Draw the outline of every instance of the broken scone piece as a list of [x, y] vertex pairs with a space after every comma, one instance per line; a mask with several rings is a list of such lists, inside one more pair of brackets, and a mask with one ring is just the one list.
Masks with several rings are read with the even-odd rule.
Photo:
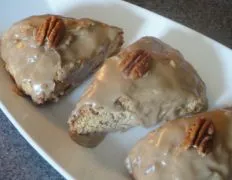
[[185, 118], [171, 121], [155, 131], [150, 133], [136, 144], [129, 154], [126, 160], [126, 166], [130, 174], [134, 180], [212, 180], [230, 180], [232, 176], [232, 108], [228, 108], [200, 114], [189, 118]]
[[111, 26], [89, 19], [76, 19], [53, 15], [42, 15], [40, 16], [33, 16], [25, 19], [13, 25], [3, 36], [1, 44], [1, 56], [5, 63], [7, 71], [11, 74], [18, 88], [31, 97], [34, 102], [38, 104], [42, 104], [47, 101], [53, 100], [57, 100], [59, 96], [63, 95], [67, 90], [77, 86], [98, 68], [102, 65], [103, 61], [108, 57], [118, 52], [123, 42], [123, 34], [121, 29], [116, 27]]
[[206, 86], [197, 73], [189, 63], [185, 61], [181, 53], [168, 45], [153, 37], [144, 37], [123, 50], [117, 55], [108, 59], [101, 68], [95, 75], [92, 83], [81, 98], [80, 102], [78, 102], [70, 117], [68, 122], [71, 134], [85, 134], [104, 133], [118, 131], [123, 131], [135, 126], [143, 125], [147, 127], [153, 126], [175, 118], [200, 112], [207, 109]]

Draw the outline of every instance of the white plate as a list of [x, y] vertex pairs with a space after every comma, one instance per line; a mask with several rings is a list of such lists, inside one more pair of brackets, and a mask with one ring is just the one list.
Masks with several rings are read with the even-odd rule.
[[[56, 0], [38, 1], [22, 0], [16, 4], [14, 0], [2, 0], [0, 10], [0, 17], [5, 17], [5, 22], [1, 21], [0, 31], [6, 30], [14, 21], [19, 20], [27, 16], [48, 12], [61, 14], [73, 17], [88, 17], [124, 28], [126, 45], [145, 35], [150, 35], [158, 37], [181, 51], [189, 62], [194, 66], [202, 78], [206, 82], [210, 108], [220, 107], [232, 103], [232, 51], [224, 46], [192, 30], [163, 17], [138, 7], [122, 1], [114, 0], [87, 0], [83, 1], [77, 0]], [[139, 138], [149, 131], [142, 128], [136, 128], [131, 130], [126, 133], [118, 133], [109, 135], [100, 146], [94, 149], [85, 149], [75, 144], [68, 136], [66, 122], [67, 118], [84, 87], [84, 85], [73, 92], [72, 94], [61, 99], [59, 103], [50, 105], [43, 108], [34, 106], [30, 101], [16, 95], [12, 91], [12, 82], [1, 64], [0, 69], [0, 106], [10, 120], [29, 143], [57, 170], [67, 179], [92, 180], [103, 180], [101, 179], [121, 180], [128, 179], [126, 171], [124, 167], [124, 159], [128, 151]]]

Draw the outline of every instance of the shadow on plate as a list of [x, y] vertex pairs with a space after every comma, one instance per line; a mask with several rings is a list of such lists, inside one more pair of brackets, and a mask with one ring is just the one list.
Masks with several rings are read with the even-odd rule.
[[90, 18], [101, 21], [108, 24], [112, 25], [117, 26], [123, 29], [124, 33], [125, 40], [125, 44], [129, 43], [130, 42], [134, 39], [144, 23], [144, 19], [143, 19], [130, 9], [126, 7], [122, 6], [117, 3], [113, 4], [114, 3], [107, 4], [107, 2], [104, 6], [102, 5], [97, 4], [89, 5], [81, 5], [74, 7], [71, 9], [63, 13], [66, 16], [78, 18]]
[[220, 58], [216, 51], [215, 47], [206, 40], [203, 36], [199, 34], [186, 32], [176, 29], [171, 29], [167, 34], [160, 38], [160, 39], [169, 44], [180, 51], [184, 55], [185, 59], [191, 63], [197, 71], [202, 79], [206, 83], [208, 100], [209, 100], [209, 107], [214, 106], [226, 90], [224, 79], [222, 63]]

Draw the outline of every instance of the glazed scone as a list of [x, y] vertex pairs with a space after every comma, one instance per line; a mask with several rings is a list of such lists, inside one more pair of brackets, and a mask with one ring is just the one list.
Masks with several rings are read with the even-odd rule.
[[216, 110], [215, 111], [204, 113], [188, 118], [180, 119], [168, 122], [164, 126], [149, 134], [138, 142], [129, 154], [126, 160], [126, 166], [129, 172], [134, 179], [135, 180], [213, 180], [230, 180], [232, 176], [232, 108], [228, 109]]
[[16, 23], [3, 35], [1, 45], [1, 56], [5, 63], [7, 71], [11, 74], [18, 88], [31, 97], [34, 102], [38, 104], [42, 104], [47, 101], [53, 100], [57, 100], [59, 96], [63, 95], [66, 91], [68, 89], [75, 87], [83, 81], [99, 67], [101, 66], [106, 57], [108, 57], [119, 51], [121, 46], [123, 43], [123, 33], [121, 29], [116, 27], [110, 26], [106, 24], [89, 19], [77, 19], [51, 15], [43, 15], [39, 16], [32, 16]]
[[168, 45], [153, 37], [144, 37], [123, 50], [117, 55], [110, 58], [106, 61], [102, 67], [95, 75], [92, 83], [78, 102], [70, 117], [68, 122], [71, 134], [87, 134], [118, 131], [123, 131], [135, 126], [143, 125], [147, 127], [153, 126], [175, 118], [200, 112], [207, 109], [206, 87], [204, 83], [193, 68], [183, 57], [178, 51]]

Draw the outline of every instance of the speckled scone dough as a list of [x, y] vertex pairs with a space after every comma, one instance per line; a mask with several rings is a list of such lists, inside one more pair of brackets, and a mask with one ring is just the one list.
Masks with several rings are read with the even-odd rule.
[[[140, 140], [130, 152], [126, 160], [126, 165], [129, 172], [135, 180], [184, 180], [230, 180], [232, 176], [232, 108], [228, 108], [200, 114], [189, 118], [185, 118], [171, 121], [155, 131], [148, 134], [147, 136]], [[202, 120], [207, 123], [201, 124]]]
[[101, 66], [106, 57], [108, 57], [118, 52], [123, 42], [123, 34], [121, 29], [116, 27], [110, 26], [106, 24], [89, 19], [77, 19], [51, 15], [42, 15], [40, 16], [32, 16], [16, 23], [3, 35], [1, 45], [1, 56], [5, 63], [6, 68], [14, 79], [18, 88], [31, 97], [34, 102], [38, 104], [42, 104], [47, 101], [53, 100], [57, 100], [59, 96], [63, 95], [66, 91], [68, 89], [75, 87], [83, 81], [99, 67]]
[[179, 51], [153, 37], [144, 37], [123, 50], [117, 55], [110, 58], [106, 61], [102, 67], [95, 75], [92, 83], [78, 102], [70, 117], [68, 122], [71, 134], [84, 134], [103, 133], [118, 131], [123, 131], [135, 126], [143, 125], [147, 127], [153, 126], [175, 118], [193, 114], [207, 109], [207, 105], [206, 88], [204, 83], [191, 65], [186, 61]]

